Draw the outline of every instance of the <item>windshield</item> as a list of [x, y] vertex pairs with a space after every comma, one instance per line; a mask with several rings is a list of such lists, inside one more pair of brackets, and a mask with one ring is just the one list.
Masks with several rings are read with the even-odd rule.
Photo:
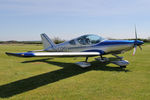
[[80, 44], [85, 45], [89, 45], [96, 44], [102, 41], [103, 40], [105, 40], [103, 38], [96, 35], [84, 35], [86, 36], [82, 36], [77, 39]]

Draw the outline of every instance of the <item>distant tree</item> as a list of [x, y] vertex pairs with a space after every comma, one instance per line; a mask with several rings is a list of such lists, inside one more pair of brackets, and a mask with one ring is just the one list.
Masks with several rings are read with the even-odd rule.
[[18, 43], [18, 41], [14, 40], [9, 40], [11, 41], [7, 41], [5, 42], [9, 44]]
[[64, 42], [66, 40], [63, 40], [58, 37], [54, 37], [54, 40], [53, 38], [54, 43], [58, 44]]

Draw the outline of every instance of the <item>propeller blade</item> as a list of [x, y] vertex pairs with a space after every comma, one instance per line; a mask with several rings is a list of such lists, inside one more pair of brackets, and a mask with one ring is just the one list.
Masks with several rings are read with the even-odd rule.
[[136, 52], [137, 47], [138, 45], [140, 49], [141, 50], [142, 50], [141, 43], [139, 46], [138, 42], [137, 34], [136, 25], [135, 26], [135, 36], [134, 47], [133, 56], [134, 56]]
[[137, 45], [135, 45], [133, 53], [133, 57], [135, 55], [137, 47]]
[[137, 41], [137, 35], [136, 24], [135, 27], [135, 38]]

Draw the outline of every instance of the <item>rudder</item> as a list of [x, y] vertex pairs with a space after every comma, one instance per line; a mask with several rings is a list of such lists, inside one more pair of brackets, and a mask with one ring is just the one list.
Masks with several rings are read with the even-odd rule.
[[42, 42], [45, 50], [46, 49], [49, 47], [55, 48], [53, 47], [55, 47], [55, 43], [44, 33], [42, 33], [41, 36]]

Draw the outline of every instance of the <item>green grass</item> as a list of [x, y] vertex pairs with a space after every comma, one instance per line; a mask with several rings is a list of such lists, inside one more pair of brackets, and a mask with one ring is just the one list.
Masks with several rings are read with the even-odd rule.
[[[5, 55], [5, 52], [22, 52], [26, 51], [42, 49], [42, 45], [0, 45], [0, 99], [13, 100], [149, 100], [150, 98], [150, 45], [146, 44], [143, 48], [143, 52], [138, 49], [135, 56], [132, 56], [132, 51], [126, 53], [122, 55], [130, 62], [130, 65], [124, 70], [115, 65], [107, 63], [101, 63], [93, 60], [95, 59], [90, 57], [89, 61], [92, 62], [92, 66], [86, 69], [82, 69], [73, 63], [80, 61], [83, 61], [85, 58], [78, 57], [77, 59], [73, 58], [44, 58], [19, 58]], [[111, 57], [110, 55], [105, 57]]]

